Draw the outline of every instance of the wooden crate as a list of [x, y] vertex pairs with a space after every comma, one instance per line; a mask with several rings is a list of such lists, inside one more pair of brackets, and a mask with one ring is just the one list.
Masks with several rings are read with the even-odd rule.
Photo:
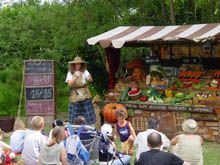
[[168, 112], [154, 111], [150, 111], [134, 110], [134, 114], [136, 114], [132, 117], [129, 117], [129, 119], [133, 126], [135, 131], [138, 132], [145, 131], [147, 128], [148, 117], [155, 117], [159, 119], [160, 120], [160, 124], [159, 131], [163, 132], [164, 133], [169, 137], [171, 138], [175, 136], [176, 131], [180, 129], [180, 123], [182, 123], [183, 118], [181, 114], [178, 113], [180, 112]]

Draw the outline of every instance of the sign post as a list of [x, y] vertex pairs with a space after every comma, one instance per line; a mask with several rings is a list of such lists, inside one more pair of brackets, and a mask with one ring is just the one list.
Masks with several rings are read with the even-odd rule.
[[55, 109], [55, 83], [54, 79], [55, 75], [54, 70], [54, 61], [52, 60], [28, 60], [24, 62], [25, 68], [25, 89], [26, 107], [26, 111], [28, 118], [28, 123], [29, 125], [31, 120], [35, 115], [44, 117], [45, 123], [47, 125], [51, 125], [54, 119], [56, 110]]

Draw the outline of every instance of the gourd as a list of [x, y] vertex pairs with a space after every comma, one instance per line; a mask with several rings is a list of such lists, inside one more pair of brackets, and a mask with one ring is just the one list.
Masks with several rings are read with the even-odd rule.
[[172, 97], [173, 96], [172, 91], [172, 90], [168, 88], [168, 89], [165, 90], [165, 96], [168, 97]]
[[103, 109], [103, 113], [104, 119], [108, 122], [112, 123], [116, 123], [117, 121], [116, 111], [120, 109], [123, 109], [127, 114], [127, 112], [124, 105], [123, 104], [113, 103], [109, 103], [105, 105]]

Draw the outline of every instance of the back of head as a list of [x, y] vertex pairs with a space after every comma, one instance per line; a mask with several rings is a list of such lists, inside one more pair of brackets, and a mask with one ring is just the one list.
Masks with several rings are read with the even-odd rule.
[[148, 129], [153, 129], [157, 130], [159, 126], [159, 120], [155, 119], [157, 118], [150, 117], [148, 120], [147, 126], [148, 124]]
[[60, 126], [57, 126], [53, 129], [52, 134], [52, 139], [50, 143], [49, 142], [48, 146], [51, 146], [56, 143], [59, 144], [65, 137], [65, 131], [64, 127]]
[[154, 133], [149, 134], [147, 138], [148, 145], [152, 148], [156, 148], [161, 146], [162, 144], [162, 139], [160, 134], [156, 132], [152, 132]]
[[36, 117], [33, 117], [31, 121], [32, 129], [36, 130], [40, 130], [43, 129], [44, 125], [44, 118], [39, 116], [34, 116]]
[[64, 126], [64, 122], [60, 119], [56, 119], [56, 121], [55, 119], [52, 125], [53, 128], [57, 126]]
[[127, 114], [126, 110], [124, 109], [118, 109], [116, 112], [116, 116], [122, 118], [126, 119], [128, 117]]
[[14, 126], [14, 130], [18, 130], [25, 129], [25, 125], [23, 121], [22, 120], [18, 118], [15, 122]]
[[74, 123], [72, 124], [77, 125], [86, 125], [86, 121], [84, 117], [82, 116], [78, 116], [74, 121]]

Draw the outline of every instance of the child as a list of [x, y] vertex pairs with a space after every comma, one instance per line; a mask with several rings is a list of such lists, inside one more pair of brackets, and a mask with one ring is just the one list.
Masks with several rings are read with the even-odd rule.
[[171, 144], [174, 145], [173, 152], [175, 154], [181, 158], [185, 161], [190, 163], [192, 165], [202, 165], [203, 163], [202, 146], [203, 142], [202, 138], [198, 135], [195, 134], [198, 128], [196, 121], [192, 119], [188, 119], [184, 121], [182, 125], [182, 128], [184, 132], [183, 134], [178, 135], [171, 140]]
[[12, 153], [13, 152], [17, 154], [21, 153], [23, 148], [25, 136], [28, 130], [26, 129], [24, 124], [22, 120], [21, 119], [17, 119], [19, 120], [16, 120], [14, 129], [16, 130], [12, 133], [12, 134], [10, 138], [10, 145], [12, 149]]
[[126, 121], [127, 115], [126, 111], [124, 109], [120, 109], [119, 111], [118, 109], [116, 113], [118, 121], [116, 125], [116, 135], [118, 135], [122, 144], [122, 151], [123, 153], [132, 155], [133, 153], [133, 143], [136, 136], [135, 132], [130, 122]]
[[0, 164], [5, 164], [6, 155], [5, 154], [6, 149], [7, 150], [11, 150], [11, 146], [10, 146], [2, 141], [1, 142], [2, 138], [2, 132], [0, 128]]
[[74, 120], [73, 124], [76, 125], [86, 125], [87, 124], [85, 118], [83, 116], [79, 116]]
[[52, 138], [49, 142], [48, 144], [43, 144], [40, 151], [39, 163], [40, 165], [53, 164], [59, 165], [64, 164], [62, 165], [67, 165], [67, 155], [64, 146], [60, 144], [64, 139], [65, 137], [65, 131], [64, 127], [58, 126], [56, 126], [52, 131]]
[[112, 164], [113, 165], [125, 165], [130, 164], [131, 156], [123, 154], [122, 154], [118, 152], [116, 147], [114, 141], [110, 140], [113, 139], [112, 134], [112, 126], [109, 124], [104, 124], [101, 128], [101, 132], [103, 136], [100, 138], [99, 143], [99, 161], [100, 165]]
[[49, 136], [49, 140], [53, 139], [52, 138], [52, 134], [53, 130], [56, 126], [60, 126], [63, 127], [64, 126], [64, 122], [60, 119], [56, 119], [56, 121], [55, 119], [52, 125], [52, 128], [54, 128], [50, 131]]
[[22, 159], [24, 163], [24, 164], [29, 165], [37, 165], [38, 163], [39, 156], [40, 152], [40, 149], [43, 143], [45, 143], [47, 139], [46, 138], [41, 132], [44, 128], [44, 121], [43, 117], [37, 116], [35, 116], [31, 121], [32, 128], [33, 130], [30, 134], [26, 135], [24, 142], [24, 147], [22, 153]]

